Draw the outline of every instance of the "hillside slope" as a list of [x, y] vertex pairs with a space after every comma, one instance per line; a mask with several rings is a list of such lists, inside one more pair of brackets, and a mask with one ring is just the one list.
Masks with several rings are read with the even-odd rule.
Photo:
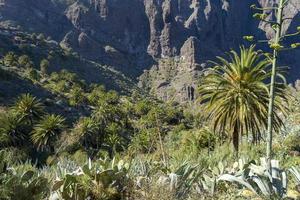
[[[276, 0], [251, 0], [247, 1], [211, 0], [202, 1], [198, 0], [80, 0], [1, 0], [0, 5], [0, 13], [1, 17], [0, 26], [4, 28], [10, 27], [20, 31], [31, 33], [44, 33], [47, 37], [49, 36], [63, 48], [75, 52], [83, 59], [103, 65], [108, 65], [112, 69], [136, 81], [140, 77], [139, 86], [164, 99], [174, 98], [180, 101], [188, 99], [187, 93], [188, 87], [194, 87], [206, 60], [212, 59], [217, 55], [221, 55], [232, 48], [236, 48], [243, 43], [242, 36], [252, 34], [261, 38], [272, 38], [274, 34], [272, 28], [263, 23], [259, 23], [253, 19], [250, 5], [255, 4], [266, 7], [276, 5]], [[292, 19], [286, 21], [284, 32], [290, 32], [296, 31], [297, 24], [300, 20], [300, 0], [291, 0], [285, 11], [285, 17]], [[282, 63], [291, 67], [289, 80], [293, 81], [300, 77], [299, 65], [300, 61], [300, 50], [284, 55], [281, 59]], [[84, 63], [79, 63], [75, 66], [92, 72], [88, 75], [94, 79], [98, 79], [92, 68]], [[109, 80], [103, 83], [107, 85], [114, 84]], [[274, 18], [273, 13], [269, 13], [269, 18]]]

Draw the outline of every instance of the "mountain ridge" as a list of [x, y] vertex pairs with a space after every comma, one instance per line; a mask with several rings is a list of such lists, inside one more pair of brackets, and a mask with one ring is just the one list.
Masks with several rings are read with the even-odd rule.
[[[272, 38], [274, 33], [270, 26], [263, 22], [259, 22], [251, 18], [253, 13], [249, 7], [253, 4], [265, 7], [274, 6], [277, 0], [251, 0], [247, 1], [211, 0], [202, 1], [196, 0], [83, 0], [76, 1], [72, 0], [42, 0], [37, 2], [32, 0], [2, 0], [0, 6], [1, 21], [0, 26], [5, 27], [14, 27], [19, 30], [31, 32], [43, 33], [57, 42], [62, 48], [71, 50], [79, 54], [83, 58], [93, 62], [111, 66], [115, 70], [139, 82], [139, 86], [147, 90], [151, 93], [163, 99], [173, 99], [181, 101], [189, 98], [186, 91], [188, 87], [194, 87], [200, 75], [201, 70], [206, 67], [205, 61], [214, 59], [216, 55], [221, 55], [232, 48], [237, 49], [239, 45], [245, 44], [242, 38], [246, 35], [253, 35], [259, 38]], [[284, 16], [292, 20], [286, 20], [284, 32], [293, 32], [297, 26], [296, 22], [300, 20], [300, 2], [296, 0], [291, 0], [284, 12]], [[289, 80], [294, 82], [300, 75], [300, 70], [297, 70], [300, 62], [300, 51], [296, 49], [293, 53], [283, 54], [282, 63], [291, 66]], [[268, 18], [273, 19], [275, 14], [268, 12]], [[165, 66], [169, 61], [175, 66]]]

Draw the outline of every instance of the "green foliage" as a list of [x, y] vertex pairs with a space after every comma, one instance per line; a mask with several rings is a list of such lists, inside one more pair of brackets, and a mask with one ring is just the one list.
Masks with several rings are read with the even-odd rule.
[[298, 185], [300, 185], [300, 168], [298, 167], [299, 168], [295, 167], [291, 167], [290, 170], [289, 168], [290, 174], [291, 172], [294, 177]]
[[186, 131], [182, 138], [181, 143], [185, 148], [191, 148], [193, 152], [195, 150], [200, 153], [203, 149], [207, 148], [209, 150], [207, 151], [212, 151], [214, 148], [216, 144], [216, 140], [217, 140], [214, 133], [212, 133], [209, 129], [205, 128], [195, 131]]
[[125, 142], [124, 137], [123, 139], [120, 135], [121, 132], [122, 134], [122, 128], [119, 124], [115, 123], [110, 123], [112, 124], [109, 124], [105, 131], [106, 131], [106, 136], [104, 140], [105, 144], [113, 148], [113, 153], [115, 153], [117, 152], [117, 148], [122, 149], [123, 146]]
[[79, 79], [79, 77], [74, 73], [69, 72], [66, 70], [62, 70], [59, 72], [52, 72], [48, 80], [49, 82], [45, 87], [50, 89], [52, 91], [60, 94], [65, 95], [70, 92], [71, 89], [74, 88], [78, 88], [78, 87], [82, 89], [86, 87], [86, 85], [84, 81]]
[[76, 106], [84, 104], [86, 101], [86, 99], [85, 94], [83, 89], [77, 86], [73, 86], [68, 95], [70, 105], [72, 106]]
[[50, 64], [48, 60], [47, 59], [43, 59], [42, 61], [41, 59], [40, 66], [40, 70], [43, 75], [47, 75], [49, 66]]
[[44, 108], [44, 107], [40, 101], [35, 97], [29, 94], [24, 94], [20, 96], [15, 103], [15, 104], [12, 109], [20, 119], [21, 120], [31, 124], [32, 125], [34, 120], [40, 119], [43, 114], [45, 113]]
[[0, 191], [1, 191], [0, 195], [0, 199], [4, 199], [11, 200], [9, 199], [20, 200], [28, 200], [26, 199], [38, 200], [46, 198], [50, 192], [49, 185], [49, 181], [44, 177], [36, 173], [34, 168], [30, 164], [27, 168], [26, 164], [20, 165], [16, 167], [14, 166], [7, 167], [6, 152], [0, 150]]
[[37, 70], [33, 68], [29, 68], [28, 70], [27, 68], [27, 72], [26, 70], [28, 78], [34, 82], [34, 81], [38, 81], [40, 79], [40, 75]]
[[26, 136], [26, 125], [25, 127], [22, 121], [16, 114], [10, 112], [8, 113], [0, 113], [0, 140], [1, 146], [14, 145], [22, 144], [22, 142]]
[[33, 68], [33, 63], [28, 55], [23, 55], [18, 58], [18, 63], [20, 67], [27, 68]]
[[37, 146], [38, 150], [41, 150], [48, 149], [54, 145], [53, 143], [57, 138], [59, 133], [63, 130], [64, 126], [64, 121], [66, 120], [62, 117], [58, 115], [52, 115], [47, 115], [42, 118], [39, 122], [39, 123], [35, 125], [31, 135], [31, 139], [33, 143]]
[[[238, 150], [239, 136], [251, 134], [254, 143], [261, 139], [261, 134], [267, 127], [268, 106], [269, 98], [268, 85], [264, 84], [271, 76], [271, 72], [269, 69], [270, 63], [268, 59], [264, 58], [262, 54], [254, 50], [254, 45], [248, 49], [241, 47], [240, 51], [240, 55], [234, 51], [231, 51], [229, 62], [223, 58], [218, 57], [220, 63], [214, 63], [216, 66], [208, 70], [208, 75], [203, 78], [200, 88], [201, 101], [207, 105], [206, 109], [208, 116], [212, 121], [214, 131], [224, 134], [228, 134], [232, 139], [235, 149]], [[287, 112], [283, 103], [286, 99], [286, 95], [284, 91], [284, 83], [276, 83], [276, 93], [277, 97], [275, 101], [274, 129], [279, 130], [283, 123], [277, 112]]]
[[166, 175], [159, 178], [159, 184], [168, 184], [170, 189], [170, 190], [175, 191], [177, 197], [183, 198], [191, 189], [193, 185], [199, 176], [200, 176], [201, 172], [197, 171], [197, 167], [195, 166], [191, 166], [191, 165], [187, 163], [183, 163], [183, 164], [178, 167], [179, 168], [175, 167], [172, 171], [172, 169], [167, 170]]
[[38, 40], [42, 41], [46, 40], [46, 38], [44, 34], [42, 33], [40, 33], [37, 37]]
[[224, 181], [235, 182], [247, 188], [256, 194], [271, 199], [281, 199], [286, 196], [287, 186], [287, 177], [286, 172], [279, 168], [279, 163], [276, 159], [272, 161], [272, 171], [268, 173], [267, 163], [265, 158], [261, 158], [261, 165], [256, 165], [254, 161], [247, 163], [237, 171], [235, 175], [225, 174], [221, 175], [218, 179], [218, 181]]
[[15, 175], [13, 171], [11, 172], [7, 172], [9, 173], [8, 177], [5, 177], [5, 179], [1, 181], [3, 185], [2, 186], [4, 191], [7, 191], [7, 195], [5, 199], [23, 200], [27, 199], [38, 200], [42, 199], [48, 196], [50, 191], [49, 188], [49, 184], [47, 179], [41, 176], [36, 176], [36, 174], [32, 171], [27, 171], [22, 174], [16, 174]]
[[61, 178], [61, 180], [56, 181], [52, 189], [54, 191], [58, 192], [60, 196], [64, 199], [68, 200], [77, 199], [85, 199], [89, 197], [96, 200], [106, 200], [120, 199], [125, 197], [126, 188], [125, 187], [125, 183], [128, 184], [129, 180], [127, 173], [130, 165], [122, 160], [117, 162], [114, 158], [112, 161], [105, 159], [94, 162], [89, 161], [87, 165], [83, 166], [77, 173], [67, 174]]
[[90, 87], [91, 89], [91, 91], [88, 95], [88, 99], [90, 104], [93, 105], [97, 105], [98, 100], [103, 98], [103, 97], [105, 94], [105, 87], [102, 85], [91, 85]]
[[300, 135], [298, 134], [291, 134], [287, 136], [282, 144], [283, 147], [287, 152], [292, 151], [296, 151], [300, 152]]
[[100, 126], [99, 125], [94, 119], [90, 118], [81, 118], [77, 123], [74, 128], [73, 131], [74, 136], [76, 137], [75, 141], [79, 141], [85, 148], [87, 148], [92, 145], [95, 141], [96, 140], [97, 142], [97, 138], [101, 136], [99, 136], [100, 131], [99, 130]]
[[142, 101], [138, 101], [135, 106], [135, 110], [136, 114], [140, 116], [147, 115], [149, 111], [150, 111], [152, 106], [151, 102], [150, 102], [146, 100], [140, 100]]
[[9, 52], [4, 56], [3, 61], [4, 65], [8, 67], [13, 67], [18, 66], [18, 59], [14, 52]]

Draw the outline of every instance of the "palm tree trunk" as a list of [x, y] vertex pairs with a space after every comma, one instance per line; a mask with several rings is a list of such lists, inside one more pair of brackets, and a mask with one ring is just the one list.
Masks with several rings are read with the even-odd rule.
[[234, 126], [234, 129], [232, 134], [232, 138], [233, 146], [235, 151], [235, 155], [237, 159], [238, 158], [239, 148], [239, 141], [240, 143], [239, 139], [238, 122], [236, 122]]
[[[268, 119], [267, 140], [267, 160], [268, 168], [269, 172], [271, 169], [272, 149], [272, 143], [273, 137], [272, 133], [273, 127], [273, 117], [275, 93], [276, 72], [276, 70], [278, 62], [278, 57], [279, 51], [278, 49], [274, 49], [273, 55], [272, 66], [272, 73], [270, 87], [268, 114]], [[276, 29], [276, 34], [274, 43], [279, 45], [281, 37], [282, 25], [283, 10], [284, 6], [283, 7], [284, 0], [280, 0], [279, 3], [277, 13], [277, 21], [278, 25]]]

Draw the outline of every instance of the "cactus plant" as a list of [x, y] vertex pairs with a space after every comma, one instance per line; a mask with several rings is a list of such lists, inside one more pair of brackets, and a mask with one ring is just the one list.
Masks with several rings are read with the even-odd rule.
[[129, 182], [127, 175], [129, 168], [129, 164], [124, 162], [122, 159], [117, 162], [115, 158], [111, 161], [107, 159], [95, 161], [94, 163], [90, 159], [87, 164], [79, 168], [71, 173], [67, 173], [63, 178], [56, 180], [52, 188], [52, 196], [57, 195], [66, 200], [81, 199], [91, 198], [94, 199], [120, 199], [126, 188], [122, 186], [125, 181]]

